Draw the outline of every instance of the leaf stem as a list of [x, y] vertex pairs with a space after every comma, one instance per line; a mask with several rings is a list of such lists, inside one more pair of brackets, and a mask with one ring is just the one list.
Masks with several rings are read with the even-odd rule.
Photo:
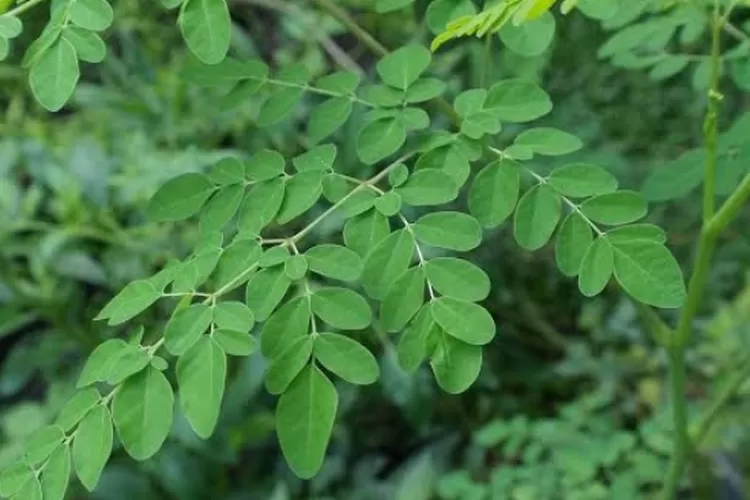
[[333, 0], [313, 0], [319, 7], [341, 23], [358, 39], [373, 52], [379, 56], [384, 56], [388, 54], [389, 50], [366, 30], [359, 25], [349, 14], [346, 10], [342, 8]]
[[28, 0], [15, 8], [8, 11], [1, 15], [5, 16], [17, 16], [41, 3], [46, 0]]

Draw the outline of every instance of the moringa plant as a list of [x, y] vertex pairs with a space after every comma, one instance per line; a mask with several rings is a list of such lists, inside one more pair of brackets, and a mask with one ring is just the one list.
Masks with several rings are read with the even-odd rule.
[[[389, 52], [332, 0], [315, 0], [315, 4], [339, 20], [379, 56], [375, 81], [364, 83], [356, 72], [338, 71], [313, 80], [305, 65], [291, 64], [272, 72], [264, 62], [229, 56], [231, 21], [226, 0], [161, 0], [167, 9], [178, 9], [177, 23], [193, 56], [181, 74], [191, 84], [216, 88], [219, 109], [229, 109], [251, 98], [260, 102], [255, 125], [265, 127], [296, 119], [305, 137], [305, 151], [288, 158], [270, 148], [225, 158], [206, 171], [183, 174], [166, 182], [151, 198], [147, 215], [157, 223], [197, 223], [199, 241], [188, 257], [172, 260], [158, 273], [127, 284], [95, 318], [112, 326], [133, 325], [129, 337], [109, 339], [94, 350], [79, 376], [76, 393], [53, 422], [29, 441], [25, 455], [0, 474], [0, 496], [22, 499], [63, 499], [72, 469], [86, 489], [93, 490], [112, 451], [115, 434], [131, 458], [144, 461], [160, 450], [172, 425], [175, 400], [196, 434], [207, 439], [218, 423], [229, 357], [260, 353], [267, 362], [265, 388], [277, 396], [276, 433], [288, 465], [300, 478], [311, 478], [321, 469], [336, 418], [338, 397], [335, 380], [362, 386], [379, 380], [379, 364], [355, 332], [371, 328], [397, 335], [398, 362], [409, 373], [428, 363], [437, 384], [450, 394], [466, 391], [481, 372], [483, 348], [503, 329], [482, 305], [492, 286], [486, 273], [461, 255], [480, 246], [483, 234], [509, 223], [518, 246], [531, 252], [553, 243], [557, 266], [588, 298], [598, 295], [612, 281], [641, 307], [650, 329], [669, 354], [675, 445], [663, 498], [674, 498], [688, 459], [721, 408], [745, 379], [746, 369], [691, 430], [686, 415], [685, 355], [717, 238], [739, 212], [750, 193], [750, 176], [746, 175], [718, 207], [716, 201], [717, 160], [725, 142], [717, 130], [722, 62], [747, 49], [747, 36], [727, 54], [722, 51], [722, 32], [737, 30], [728, 20], [738, 2], [681, 2], [675, 7], [640, 0], [637, 16], [614, 0], [504, 0], [488, 2], [482, 11], [466, 0], [434, 0], [426, 11], [435, 50], [468, 36], [498, 36], [505, 46], [521, 53], [541, 53], [554, 37], [555, 22], [550, 10], [557, 2], [564, 14], [575, 8], [597, 19], [630, 15], [600, 51], [600, 55], [666, 79], [695, 60], [709, 69], [704, 148], [691, 154], [704, 165], [693, 186], [702, 182], [704, 223], [688, 288], [662, 228], [644, 221], [648, 205], [642, 193], [620, 188], [617, 179], [600, 165], [570, 162], [543, 174], [531, 160], [565, 156], [584, 147], [579, 138], [556, 128], [528, 126], [506, 143], [495, 139], [505, 125], [531, 123], [552, 111], [550, 96], [534, 82], [509, 78], [447, 97], [445, 82], [430, 75], [431, 50], [413, 43]], [[51, 0], [49, 22], [23, 58], [32, 91], [41, 105], [53, 112], [65, 106], [79, 81], [79, 63], [103, 61], [107, 49], [99, 34], [113, 22], [113, 12], [106, 0]], [[364, 117], [355, 145], [358, 159], [372, 172], [368, 179], [355, 178], [337, 158], [337, 133], [357, 107]], [[0, 16], [0, 53], [4, 58], [23, 27], [20, 15], [43, 0], [26, 0]], [[709, 55], [662, 54], [678, 29], [682, 43], [697, 41], [708, 22], [712, 47]], [[163, 331], [144, 331], [137, 316], [160, 300], [174, 307]], [[336, 243], [310, 244], [310, 232], [333, 219], [341, 229]], [[680, 309], [678, 326], [669, 328], [652, 308]], [[377, 0], [378, 12], [403, 9], [410, 0]], [[433, 124], [434, 113], [445, 114], [452, 125], [445, 130]], [[688, 21], [676, 20], [682, 8], [696, 12]], [[310, 108], [303, 117], [297, 112], [303, 100]], [[631, 24], [640, 15], [651, 16], [640, 24]]]

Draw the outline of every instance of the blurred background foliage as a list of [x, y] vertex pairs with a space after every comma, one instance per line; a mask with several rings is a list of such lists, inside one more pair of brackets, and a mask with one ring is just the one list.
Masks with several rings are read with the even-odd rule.
[[[470, 257], [491, 275], [494, 290], [486, 303], [497, 321], [500, 336], [487, 350], [482, 373], [474, 388], [457, 397], [440, 392], [426, 371], [410, 377], [397, 368], [392, 340], [377, 330], [367, 334], [381, 361], [382, 383], [366, 388], [340, 387], [341, 411], [323, 473], [308, 483], [295, 479], [283, 463], [273, 435], [273, 399], [261, 391], [263, 367], [259, 354], [231, 365], [223, 412], [215, 437], [204, 443], [178, 417], [166, 446], [153, 460], [138, 464], [116, 451], [92, 499], [322, 498], [422, 500], [433, 499], [563, 499], [648, 498], [662, 480], [671, 443], [665, 392], [666, 359], [643, 329], [634, 306], [616, 290], [590, 301], [580, 296], [574, 284], [556, 272], [552, 248], [527, 254], [511, 243], [508, 229], [487, 233], [485, 243]], [[0, 64], [0, 367], [0, 467], [9, 463], [29, 434], [50, 421], [71, 393], [83, 360], [102, 339], [131, 334], [90, 321], [103, 304], [128, 281], [152, 274], [172, 256], [184, 256], [197, 236], [195, 224], [153, 225], [144, 218], [145, 201], [163, 181], [185, 171], [201, 170], [231, 152], [271, 147], [291, 155], [305, 147], [305, 138], [294, 118], [266, 130], [252, 124], [259, 105], [253, 99], [222, 108], [212, 90], [182, 84], [179, 73], [187, 55], [172, 15], [153, 2], [117, 1], [114, 27], [106, 35], [109, 52], [104, 64], [84, 66], [82, 82], [65, 112], [49, 115], [34, 102], [16, 60]], [[446, 45], [435, 58], [434, 71], [449, 85], [450, 93], [504, 77], [519, 76], [540, 81], [556, 103], [548, 122], [580, 136], [588, 146], [576, 159], [599, 163], [615, 173], [623, 185], [636, 188], [662, 167], [670, 184], [655, 187], [652, 219], [667, 228], [672, 249], [687, 267], [699, 226], [699, 199], [676, 158], [699, 145], [706, 99], [699, 68], [656, 73], [621, 56], [596, 53], [620, 26], [574, 13], [554, 18], [556, 34], [550, 48], [532, 56], [508, 50], [493, 36], [488, 61], [485, 43], [471, 38]], [[371, 75], [376, 57], [314, 1], [238, 0], [232, 3], [234, 26], [232, 49], [238, 56], [262, 58], [273, 67], [301, 60], [316, 76], [341, 66]], [[723, 241], [712, 275], [699, 331], [689, 357], [691, 406], [700, 409], [741, 361], [750, 341], [749, 243], [747, 213]], [[748, 400], [740, 397], [714, 429], [689, 474], [690, 498], [744, 498], [750, 470]], [[428, 44], [434, 31], [426, 0], [388, 14], [376, 14], [373, 0], [343, 0], [338, 3], [389, 49], [414, 41]], [[726, 131], [748, 105], [750, 63], [736, 63], [724, 81], [721, 129]], [[339, 153], [353, 175], [366, 176], [353, 150], [356, 115], [338, 137]], [[16, 43], [26, 45], [46, 20], [43, 8], [28, 12], [26, 35]], [[317, 240], [329, 241], [341, 220], [317, 228]], [[692, 52], [707, 53], [705, 32], [688, 41]], [[667, 2], [632, 1], [653, 9], [645, 19], [656, 19]], [[166, 317], [156, 311], [144, 320], [148, 330], [161, 328]], [[731, 158], [743, 168], [750, 166], [747, 146]], [[662, 189], [686, 196], [667, 203]], [[436, 0], [470, 9], [469, 0]], [[78, 485], [71, 498], [87, 498]], [[736, 129], [747, 138], [750, 125]]]

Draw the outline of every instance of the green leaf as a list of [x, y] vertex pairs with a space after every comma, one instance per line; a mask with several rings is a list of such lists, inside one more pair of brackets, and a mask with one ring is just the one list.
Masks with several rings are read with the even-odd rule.
[[286, 189], [284, 199], [278, 214], [277, 218], [278, 224], [284, 224], [304, 213], [316, 204], [322, 192], [322, 183], [323, 173], [319, 171], [307, 171], [296, 174], [292, 178], [286, 182]]
[[176, 370], [180, 405], [186, 418], [197, 435], [204, 439], [209, 438], [213, 432], [218, 419], [225, 387], [226, 369], [226, 356], [221, 347], [208, 335], [202, 338], [178, 359]]
[[326, 277], [347, 282], [353, 282], [358, 280], [362, 273], [363, 263], [358, 254], [347, 248], [339, 245], [329, 244], [323, 244], [308, 249], [305, 253], [310, 271]]
[[476, 302], [483, 300], [489, 295], [491, 285], [490, 280], [485, 272], [470, 262], [454, 258], [436, 258], [426, 262], [424, 268], [428, 279], [433, 288], [442, 295], [465, 301]]
[[111, 6], [104, 0], [74, 0], [68, 4], [67, 10], [68, 18], [75, 24], [89, 31], [101, 31], [105, 30], [112, 24], [114, 15]]
[[682, 306], [686, 297], [686, 293], [684, 281], [679, 265], [667, 248], [660, 244], [646, 240], [635, 240], [628, 242], [618, 242], [613, 245], [614, 251], [614, 267], [615, 277], [625, 291], [637, 300], [651, 306], [663, 308], [676, 308]]
[[363, 213], [371, 209], [374, 205], [377, 198], [377, 194], [371, 190], [360, 190], [355, 192], [338, 207], [346, 219]]
[[113, 417], [118, 436], [128, 454], [135, 459], [140, 461], [148, 459], [160, 449], [170, 430], [172, 424], [174, 399], [172, 389], [164, 375], [153, 367], [149, 368], [126, 380], [115, 395], [113, 403]]
[[16, 16], [5, 13], [6, 14], [0, 15], [0, 37], [10, 39], [17, 37], [23, 32], [23, 25], [20, 19]]
[[266, 359], [273, 359], [280, 355], [284, 350], [298, 339], [307, 336], [310, 323], [310, 308], [307, 297], [296, 297], [279, 308], [264, 324], [261, 334], [261, 352]]
[[314, 345], [314, 355], [316, 360], [333, 373], [350, 383], [358, 385], [367, 385], [373, 383], [378, 379], [380, 371], [377, 361], [370, 351], [353, 339], [334, 333], [322, 333], [317, 336]]
[[704, 178], [704, 161], [705, 153], [703, 149], [693, 149], [684, 153], [678, 158], [658, 168], [650, 169], [647, 177], [641, 189], [644, 196], [650, 201], [665, 201], [685, 197], [701, 184]]
[[290, 280], [297, 281], [302, 279], [306, 276], [308, 269], [308, 263], [306, 257], [303, 255], [294, 255], [285, 261], [284, 272]]
[[388, 175], [388, 180], [389, 184], [393, 187], [397, 187], [403, 184], [407, 180], [409, 175], [409, 171], [407, 167], [403, 164], [399, 164], [390, 171]]
[[376, 67], [377, 71], [383, 82], [392, 87], [404, 90], [409, 88], [429, 66], [431, 59], [431, 54], [429, 50], [420, 45], [407, 45], [389, 54], [379, 61]]
[[375, 206], [378, 211], [387, 217], [393, 216], [399, 213], [401, 209], [401, 197], [397, 192], [389, 191], [377, 199], [375, 203]]
[[151, 358], [150, 363], [151, 366], [160, 371], [165, 371], [169, 366], [169, 365], [165, 359], [160, 357], [161, 356], [155, 356]]
[[127, 285], [114, 297], [107, 304], [95, 318], [95, 320], [108, 319], [108, 325], [114, 325], [120, 324], [134, 317], [154, 303], [158, 299], [161, 297], [161, 292], [154, 287], [149, 281], [140, 280], [132, 282]]
[[480, 372], [482, 364], [482, 351], [481, 347], [465, 343], [442, 333], [431, 358], [430, 364], [438, 385], [445, 391], [452, 394], [459, 394], [468, 389], [477, 378]]
[[106, 377], [106, 382], [111, 385], [116, 385], [127, 378], [144, 369], [150, 363], [150, 356], [138, 346], [127, 344], [120, 355], [113, 359]]
[[313, 337], [308, 335], [297, 339], [287, 347], [275, 358], [271, 362], [266, 372], [265, 385], [268, 392], [275, 395], [283, 393], [294, 379], [305, 367], [310, 359], [313, 347]]
[[511, 79], [498, 82], [489, 89], [484, 105], [484, 109], [500, 120], [511, 122], [527, 122], [538, 118], [548, 113], [552, 108], [551, 100], [545, 91], [533, 83], [517, 79]]
[[244, 194], [244, 186], [238, 184], [221, 187], [212, 198], [206, 204], [201, 213], [200, 220], [200, 226], [202, 231], [214, 231], [221, 230], [236, 214], [238, 210]]
[[253, 312], [257, 321], [265, 321], [271, 314], [285, 296], [291, 284], [291, 282], [285, 274], [282, 268], [266, 268], [251, 277], [247, 284], [245, 302]]
[[89, 411], [100, 402], [101, 397], [98, 391], [94, 388], [88, 388], [77, 392], [63, 407], [55, 423], [65, 431], [69, 431], [79, 422], [80, 422]]
[[261, 60], [238, 60], [228, 56], [215, 64], [206, 64], [194, 57], [189, 57], [180, 75], [186, 82], [202, 86], [222, 87], [236, 84], [244, 80], [246, 84], [254, 86], [257, 91], [268, 75], [268, 67]]
[[65, 439], [65, 435], [61, 427], [54, 425], [50, 425], [42, 428], [35, 433], [29, 441], [26, 447], [26, 451], [25, 455], [26, 461], [29, 465], [36, 466], [42, 464], [63, 441]]
[[113, 438], [112, 418], [108, 409], [105, 405], [99, 405], [88, 413], [78, 427], [73, 444], [73, 460], [77, 477], [88, 491], [94, 491], [102, 472], [112, 452]]
[[232, 330], [240, 332], [249, 332], [254, 325], [255, 319], [251, 310], [244, 304], [238, 301], [226, 301], [217, 303], [213, 312], [213, 320], [218, 328]]
[[375, 105], [386, 108], [398, 106], [402, 104], [406, 97], [406, 93], [407, 92], [383, 85], [372, 85], [362, 90], [366, 100]]
[[42, 496], [43, 494], [41, 484], [38, 478], [34, 477], [25, 483], [21, 488], [12, 498], [12, 500], [42, 500]]
[[403, 229], [391, 234], [377, 245], [368, 256], [366, 260], [362, 277], [362, 281], [367, 294], [374, 299], [382, 299], [393, 282], [405, 272], [412, 260], [414, 252], [414, 239], [411, 233]]
[[636, 240], [647, 240], [659, 243], [665, 243], [667, 239], [666, 234], [663, 229], [655, 225], [646, 223], [642, 223], [625, 226], [617, 227], [606, 232], [605, 235], [612, 244], [616, 245], [622, 242], [628, 242]]
[[466, 214], [459, 212], [446, 212], [429, 213], [423, 216], [412, 225], [412, 229], [416, 238], [422, 243], [436, 247], [459, 251], [468, 251], [477, 247], [481, 242], [482, 230], [477, 220]]
[[309, 141], [314, 144], [328, 137], [344, 125], [351, 114], [352, 110], [352, 102], [350, 98], [346, 97], [336, 97], [327, 100], [313, 108], [310, 113], [310, 117], [307, 126], [307, 133]]
[[60, 110], [72, 95], [80, 76], [79, 68], [75, 48], [67, 40], [59, 38], [40, 54], [31, 67], [29, 78], [31, 89], [38, 102], [48, 110], [54, 112]]
[[[233, 157], [227, 157], [218, 162], [209, 170], [208, 177], [212, 183], [220, 185], [229, 185], [241, 183], [245, 182], [245, 167], [241, 161]], [[282, 164], [282, 171], [283, 169], [283, 162]]]
[[147, 210], [149, 218], [156, 222], [165, 222], [176, 221], [188, 218], [197, 213], [204, 205], [215, 189], [206, 176], [196, 173], [186, 173], [169, 180], [159, 188], [150, 200]]
[[327, 324], [335, 328], [347, 330], [360, 330], [370, 325], [372, 321], [372, 315], [370, 307], [364, 298], [354, 291], [340, 287], [327, 287], [316, 290], [311, 297], [312, 311]]
[[431, 301], [431, 313], [436, 323], [450, 335], [466, 343], [474, 345], [483, 345], [489, 343], [495, 335], [495, 324], [491, 315], [482, 307], [474, 303], [448, 297], [441, 297]]
[[581, 264], [587, 251], [593, 242], [593, 235], [592, 230], [587, 221], [581, 215], [576, 212], [572, 212], [564, 220], [557, 235], [555, 250], [556, 254], [556, 262], [561, 272], [565, 275], [571, 277], [577, 276], [581, 267]]
[[415, 107], [405, 107], [394, 116], [405, 125], [408, 131], [421, 130], [428, 128], [430, 124], [430, 118], [426, 111]]
[[283, 263], [290, 258], [291, 254], [286, 246], [274, 246], [265, 251], [260, 259], [259, 264], [262, 267], [272, 267]]
[[562, 195], [575, 198], [581, 198], [614, 192], [618, 186], [616, 178], [611, 174], [599, 166], [581, 163], [567, 165], [554, 170], [550, 175], [547, 183]]
[[279, 179], [275, 179], [268, 181], [259, 183], [252, 187], [241, 204], [237, 224], [240, 231], [247, 234], [257, 234], [272, 221], [279, 211], [285, 198], [286, 183]]
[[96, 347], [89, 357], [79, 377], [77, 384], [77, 388], [83, 388], [96, 382], [105, 381], [115, 361], [125, 353], [128, 349], [128, 344], [120, 339], [109, 339]]
[[389, 288], [381, 304], [379, 317], [383, 328], [390, 333], [400, 331], [419, 310], [424, 302], [425, 276], [421, 268], [416, 267], [408, 270], [399, 277]]
[[590, 245], [582, 260], [579, 272], [578, 283], [579, 288], [582, 294], [588, 297], [593, 297], [601, 292], [609, 281], [614, 269], [614, 256], [612, 246], [606, 238], [599, 237]]
[[258, 115], [257, 122], [258, 126], [263, 127], [267, 127], [276, 124], [288, 116], [294, 109], [304, 94], [305, 86], [310, 77], [309, 70], [302, 64], [294, 64], [283, 69], [276, 75], [276, 79], [285, 82], [290, 85], [279, 87], [271, 93], [269, 97], [263, 104]]
[[547, 184], [538, 184], [525, 193], [518, 203], [514, 219], [514, 236], [519, 245], [526, 250], [535, 250], [545, 245], [550, 239], [559, 220], [561, 213], [561, 199]]
[[231, 21], [228, 7], [225, 0], [185, 0], [178, 19], [178, 24], [189, 49], [198, 59], [207, 64], [215, 64], [221, 62], [229, 50], [231, 35]]
[[18, 462], [3, 469], [0, 473], [0, 495], [7, 497], [11, 497], [19, 491], [28, 483], [33, 480], [35, 475], [33, 470], [24, 462]]
[[679, 54], [681, 55], [666, 55], [653, 67], [649, 73], [650, 78], [657, 81], [664, 80], [673, 76], [680, 72], [687, 67], [691, 60], [689, 56]]
[[504, 45], [513, 51], [524, 56], [531, 57], [537, 56], [545, 52], [551, 44], [554, 38], [555, 32], [555, 17], [548, 12], [533, 20], [528, 20], [519, 25], [512, 23], [506, 23], [498, 33]]
[[393, 11], [402, 9], [412, 4], [415, 0], [375, 0], [375, 8], [376, 12], [381, 13], [385, 13]]
[[543, 155], [553, 156], [569, 154], [580, 149], [583, 145], [579, 138], [566, 132], [553, 128], [545, 127], [529, 129], [523, 132], [516, 137], [514, 144], [526, 147], [535, 153]]
[[[469, 176], [471, 171], [469, 161], [467, 157], [458, 144], [453, 144], [430, 150], [419, 158], [414, 167], [415, 170], [430, 169], [437, 169], [451, 176], [457, 188], [463, 186]], [[406, 176], [398, 185], [402, 185], [408, 176]]]
[[426, 19], [428, 26], [433, 34], [437, 35], [446, 30], [448, 23], [461, 17], [473, 15], [477, 12], [472, 0], [433, 0], [428, 6], [426, 12]]
[[43, 500], [63, 500], [68, 487], [71, 465], [70, 452], [67, 445], [62, 445], [57, 448], [45, 465], [41, 480], [42, 496]]
[[399, 150], [406, 140], [406, 127], [402, 121], [394, 118], [387, 118], [380, 120], [370, 122], [361, 129], [357, 137], [357, 153], [361, 161], [368, 165], [376, 163], [381, 160], [386, 158]]
[[315, 84], [317, 88], [331, 92], [343, 94], [352, 94], [357, 88], [360, 82], [360, 78], [358, 74], [350, 71], [338, 71], [334, 73], [326, 75], [317, 80]]
[[399, 340], [397, 347], [397, 353], [399, 365], [402, 369], [408, 373], [412, 373], [416, 371], [421, 363], [427, 358], [428, 354], [427, 349], [428, 337], [438, 328], [432, 316], [430, 304], [426, 304], [421, 308], [412, 321], [407, 327]]
[[0, 37], [0, 61], [4, 61], [8, 56], [10, 51], [10, 43], [7, 38]]
[[212, 320], [212, 310], [208, 305], [201, 303], [195, 303], [185, 308], [177, 310], [167, 323], [164, 332], [165, 345], [168, 351], [174, 355], [180, 355], [184, 353], [192, 346], [196, 343], [201, 336], [208, 328]]
[[62, 37], [72, 45], [76, 52], [78, 59], [87, 62], [94, 63], [98, 63], [104, 60], [107, 52], [106, 45], [99, 35], [91, 31], [81, 28], [73, 26], [68, 26], [63, 30]]
[[283, 155], [277, 151], [268, 149], [263, 149], [254, 154], [252, 157], [245, 162], [245, 176], [252, 181], [258, 182], [270, 180], [282, 175], [285, 168], [285, 160]]
[[436, 78], [419, 78], [407, 89], [406, 96], [406, 102], [411, 103], [418, 103], [428, 101], [440, 96], [446, 90], [446, 84], [442, 81]]
[[490, 164], [480, 171], [476, 176], [469, 192], [468, 205], [471, 213], [485, 228], [493, 228], [498, 226], [513, 213], [518, 199], [520, 182], [519, 172], [516, 166], [508, 162], [497, 161]]
[[308, 364], [295, 379], [280, 399], [276, 411], [276, 429], [283, 454], [290, 467], [297, 476], [306, 479], [312, 478], [321, 468], [332, 431], [338, 404], [338, 396], [332, 382], [316, 367]]
[[262, 254], [261, 248], [257, 241], [249, 239], [241, 239], [235, 241], [223, 250], [214, 273], [215, 284], [217, 288], [229, 291], [245, 283], [250, 276], [249, 270], [257, 267], [260, 258]]
[[454, 200], [458, 195], [458, 188], [450, 175], [442, 171], [431, 169], [424, 169], [416, 172], [402, 185], [395, 189], [405, 203], [414, 206], [440, 205]]
[[582, 214], [592, 220], [599, 223], [609, 225], [618, 225], [630, 223], [640, 219], [647, 214], [647, 205], [643, 197], [639, 193], [632, 191], [618, 191], [618, 192], [603, 194], [586, 200], [580, 207]]
[[219, 329], [213, 332], [213, 338], [223, 349], [227, 354], [235, 356], [247, 356], [252, 354], [259, 349], [258, 341], [251, 334], [230, 330]]
[[315, 147], [296, 157], [291, 161], [298, 172], [306, 171], [317, 170], [331, 171], [337, 152], [336, 146], [332, 144], [326, 144]]
[[343, 233], [345, 245], [363, 257], [367, 257], [374, 248], [390, 234], [390, 225], [388, 219], [379, 212], [374, 209], [350, 219], [345, 225]]

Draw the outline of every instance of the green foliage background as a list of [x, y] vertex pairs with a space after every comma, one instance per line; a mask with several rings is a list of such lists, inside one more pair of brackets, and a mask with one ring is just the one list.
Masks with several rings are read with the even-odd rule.
[[[322, 472], [310, 481], [297, 480], [284, 461], [274, 434], [276, 398], [264, 390], [264, 363], [260, 354], [229, 360], [222, 411], [212, 438], [201, 440], [178, 410], [164, 448], [149, 461], [135, 463], [118, 443], [93, 494], [71, 481], [71, 498], [258, 498], [447, 499], [648, 498], [661, 484], [671, 443], [665, 383], [666, 357], [645, 331], [637, 309], [613, 284], [591, 300], [580, 295], [576, 281], [559, 274], [552, 244], [533, 254], [517, 247], [510, 222], [485, 233], [483, 243], [463, 256], [488, 273], [493, 287], [482, 303], [497, 324], [497, 337], [485, 347], [481, 375], [467, 392], [455, 396], [439, 390], [427, 366], [409, 375], [398, 366], [395, 339], [380, 329], [363, 330], [356, 338], [376, 354], [381, 380], [369, 386], [338, 384], [338, 415]], [[164, 182], [180, 174], [205, 171], [228, 155], [276, 149], [289, 159], [311, 145], [295, 117], [308, 116], [316, 100], [306, 98], [289, 119], [260, 128], [259, 103], [250, 98], [221, 103], [216, 90], [191, 83], [184, 73], [191, 57], [177, 27], [172, 14], [156, 4], [122, 0], [114, 5], [114, 25], [102, 33], [109, 50], [101, 64], [81, 64], [79, 84], [62, 113], [50, 115], [33, 99], [39, 90], [19, 68], [21, 55], [47, 21], [45, 9], [30, 10], [9, 59], [0, 65], [0, 268], [0, 333], [3, 353], [0, 368], [0, 468], [10, 464], [35, 432], [54, 419], [73, 391], [86, 358], [98, 344], [115, 336], [127, 339], [140, 333], [91, 321], [126, 283], [153, 275], [174, 257], [188, 255], [202, 235], [196, 222], [154, 223], [148, 220], [149, 199]], [[625, 189], [640, 190], [651, 202], [649, 220], [667, 229], [669, 247], [685, 265], [701, 225], [698, 186], [702, 157], [693, 151], [700, 144], [706, 85], [702, 62], [665, 59], [644, 62], [637, 41], [612, 42], [612, 35], [639, 16], [608, 22], [575, 12], [547, 18], [529, 36], [504, 30], [492, 37], [488, 61], [485, 42], [469, 38], [435, 53], [429, 74], [445, 83], [451, 98], [466, 89], [518, 76], [536, 81], [550, 94], [555, 110], [534, 125], [554, 127], [578, 135], [586, 146], [564, 160], [603, 165]], [[363, 83], [377, 80], [377, 58], [317, 3], [232, 1], [231, 52], [240, 59], [261, 58], [273, 70], [298, 62], [315, 78], [342, 68], [361, 71]], [[701, 408], [741, 360], [746, 349], [750, 295], [746, 283], [749, 256], [746, 212], [725, 236], [711, 276], [699, 332], [688, 356], [690, 407]], [[444, 0], [407, 2], [353, 0], [338, 2], [388, 48], [429, 43], [441, 29], [439, 8], [454, 4], [469, 11], [469, 2]], [[717, 470], [728, 462], [733, 473], [746, 477], [747, 408], [742, 393], [703, 446], [688, 481], [695, 498], [716, 498], [726, 486], [745, 490]], [[722, 134], [719, 192], [727, 193], [748, 169], [747, 118], [742, 117], [750, 85], [749, 58], [729, 62], [719, 126]], [[346, 175], [364, 179], [372, 174], [355, 147], [364, 112], [357, 108], [338, 136], [337, 160]], [[679, 5], [639, 1], [664, 26], [688, 27]], [[708, 53], [705, 31], [674, 45], [649, 47], [657, 55], [667, 50]], [[336, 242], [340, 220], [317, 225], [309, 236], [312, 246]], [[158, 306], [143, 317], [146, 333], [165, 328], [168, 311]], [[545, 175], [563, 160], [537, 157], [533, 167]], [[509, 124], [500, 132], [503, 139], [515, 137], [526, 126]], [[551, 47], [540, 43], [552, 25], [556, 33]], [[736, 9], [737, 24], [743, 27], [747, 9]], [[748, 50], [748, 38], [737, 41], [737, 53]], [[436, 125], [448, 123], [439, 113], [431, 113]], [[455, 205], [467, 204], [465, 192]]]

